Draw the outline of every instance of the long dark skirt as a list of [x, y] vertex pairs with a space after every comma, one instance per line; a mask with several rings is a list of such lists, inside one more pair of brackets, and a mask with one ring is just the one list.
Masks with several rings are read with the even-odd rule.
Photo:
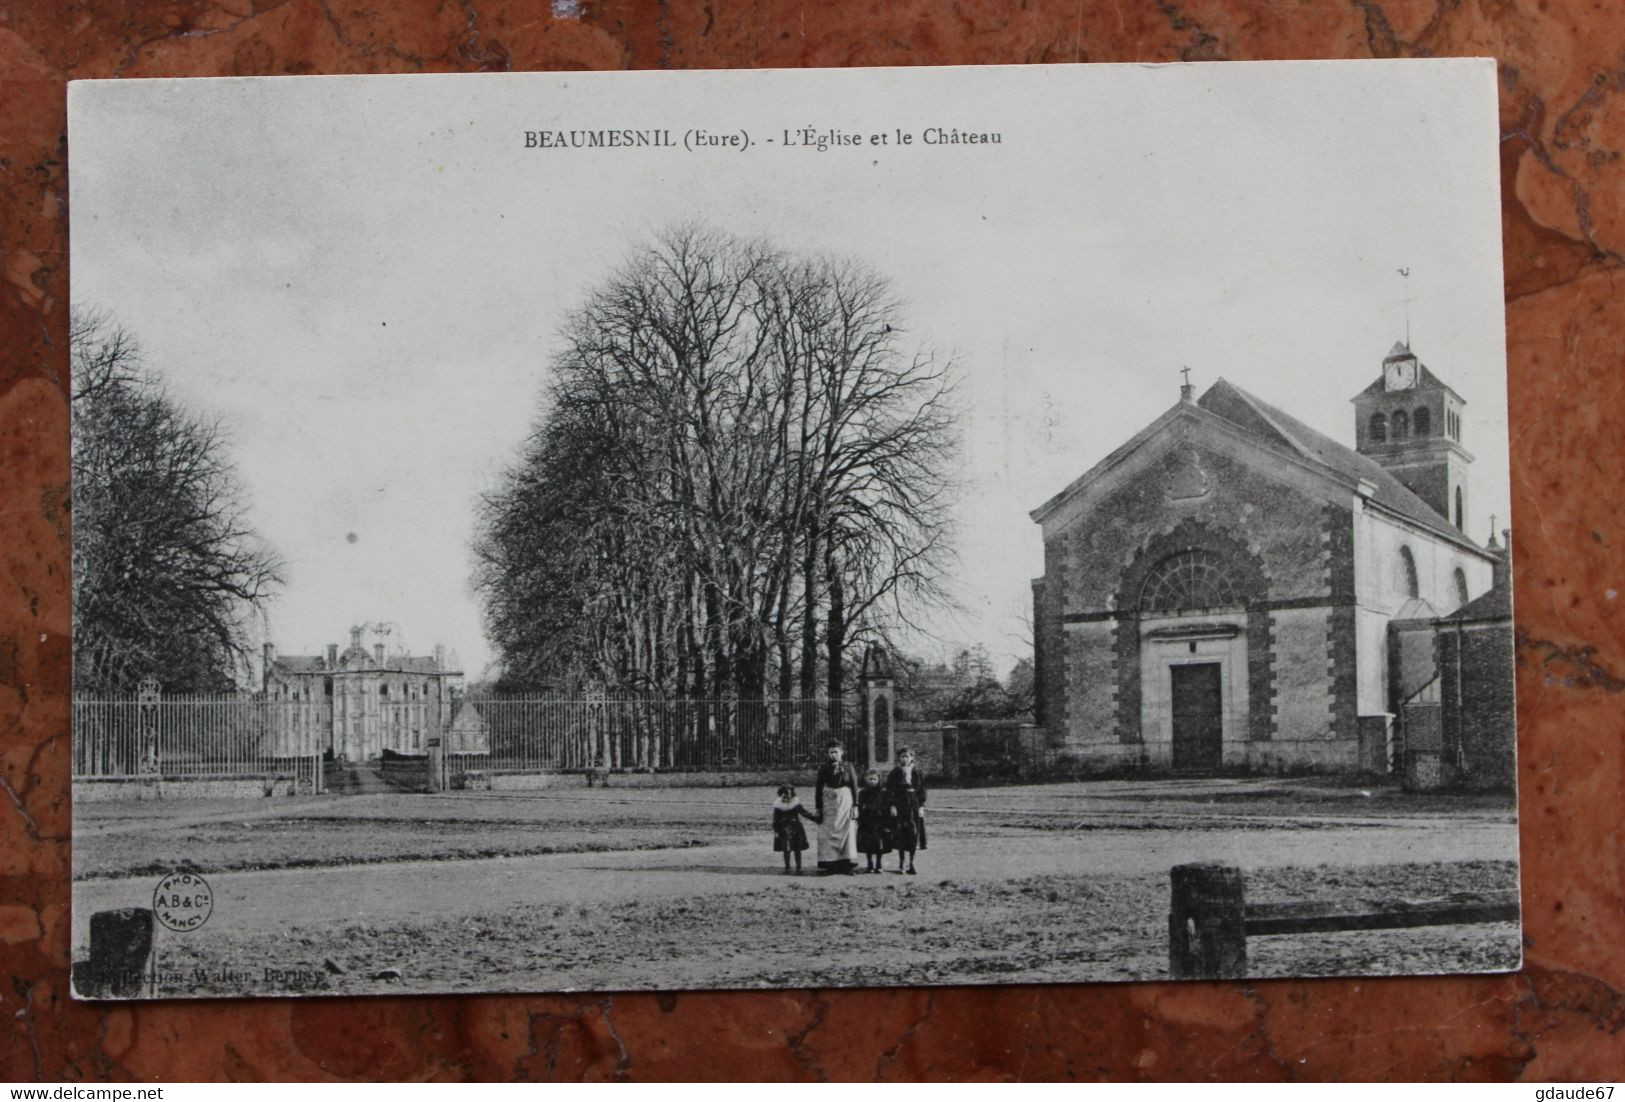
[[912, 789], [905, 788], [898, 791], [894, 798], [895, 815], [892, 826], [892, 845], [901, 852], [925, 849], [925, 827]]
[[859, 851], [867, 855], [887, 854], [892, 851], [891, 834], [890, 809], [883, 807], [860, 807], [857, 844]]

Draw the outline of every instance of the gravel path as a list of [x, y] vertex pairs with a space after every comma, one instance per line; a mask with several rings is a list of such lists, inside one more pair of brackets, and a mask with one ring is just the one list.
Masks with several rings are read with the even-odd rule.
[[[499, 910], [567, 905], [578, 907], [753, 891], [780, 882], [796, 891], [820, 891], [832, 882], [819, 877], [783, 878], [764, 831], [761, 837], [695, 848], [545, 855], [452, 861], [414, 861], [314, 869], [279, 869], [211, 874], [201, 865], [214, 893], [214, 909], [205, 932], [213, 935], [329, 928], [340, 922], [384, 924], [455, 919]], [[970, 825], [969, 807], [955, 813], [945, 799], [932, 809], [933, 848], [921, 857], [919, 882], [1004, 880], [1044, 874], [1119, 874], [1161, 870], [1188, 861], [1220, 861], [1251, 869], [1324, 865], [1351, 867], [1398, 863], [1517, 860], [1517, 832], [1509, 816], [1460, 817], [1445, 822], [1409, 818], [1327, 822], [1312, 830], [1248, 825], [1239, 829], [1086, 829], [1003, 837], [956, 836], [956, 827]], [[82, 955], [88, 936], [88, 916], [94, 911], [127, 906], [150, 906], [154, 883], [145, 878], [83, 880], [76, 883], [73, 914], [75, 951]], [[903, 878], [860, 876], [840, 883], [879, 887]]]

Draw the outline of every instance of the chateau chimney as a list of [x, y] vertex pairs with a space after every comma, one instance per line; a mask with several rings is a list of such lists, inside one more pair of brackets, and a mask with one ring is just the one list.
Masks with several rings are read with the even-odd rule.
[[1510, 589], [1512, 583], [1511, 570], [1511, 548], [1510, 529], [1502, 529], [1502, 546], [1497, 549], [1497, 556], [1492, 569], [1492, 584], [1497, 587], [1505, 587]]
[[376, 642], [374, 648], [374, 654], [377, 665], [382, 666], [384, 662], [385, 652], [385, 645], [381, 642]]
[[361, 637], [363, 629], [358, 626], [354, 626], [350, 629], [351, 639], [351, 648], [359, 648], [361, 645]]
[[336, 668], [338, 663], [338, 645], [333, 643], [328, 643], [326, 650], [326, 659], [328, 668]]
[[438, 643], [434, 645], [434, 660], [436, 669], [442, 671], [446, 668], [445, 661], [446, 657], [445, 652], [445, 648], [443, 644]]

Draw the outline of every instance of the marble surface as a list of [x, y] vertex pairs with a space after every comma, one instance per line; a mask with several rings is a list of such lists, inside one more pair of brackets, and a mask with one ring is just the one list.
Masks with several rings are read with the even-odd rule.
[[[1289, 4], [1214, 0], [837, 4], [704, 0], [395, 0], [0, 0], [0, 598], [0, 1078], [19, 1080], [338, 1078], [436, 1078], [1453, 1079], [1604, 1080], [1625, 1077], [1625, 907], [1620, 820], [1625, 724], [1621, 485], [1625, 485], [1625, 8], [1592, 0], [1303, 0]], [[691, 67], [1144, 61], [1487, 55], [1499, 57], [1519, 632], [1520, 778], [1528, 966], [1510, 977], [874, 991], [283, 1001], [103, 1007], [74, 1004], [67, 994], [69, 815], [68, 799], [67, 236], [64, 81], [81, 77]]]

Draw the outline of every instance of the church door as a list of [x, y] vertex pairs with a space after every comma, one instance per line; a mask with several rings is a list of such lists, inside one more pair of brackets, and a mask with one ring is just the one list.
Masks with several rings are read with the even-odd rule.
[[1222, 715], [1221, 668], [1219, 663], [1177, 664], [1170, 667], [1172, 678], [1172, 763], [1175, 769], [1184, 770], [1214, 769], [1222, 763]]

